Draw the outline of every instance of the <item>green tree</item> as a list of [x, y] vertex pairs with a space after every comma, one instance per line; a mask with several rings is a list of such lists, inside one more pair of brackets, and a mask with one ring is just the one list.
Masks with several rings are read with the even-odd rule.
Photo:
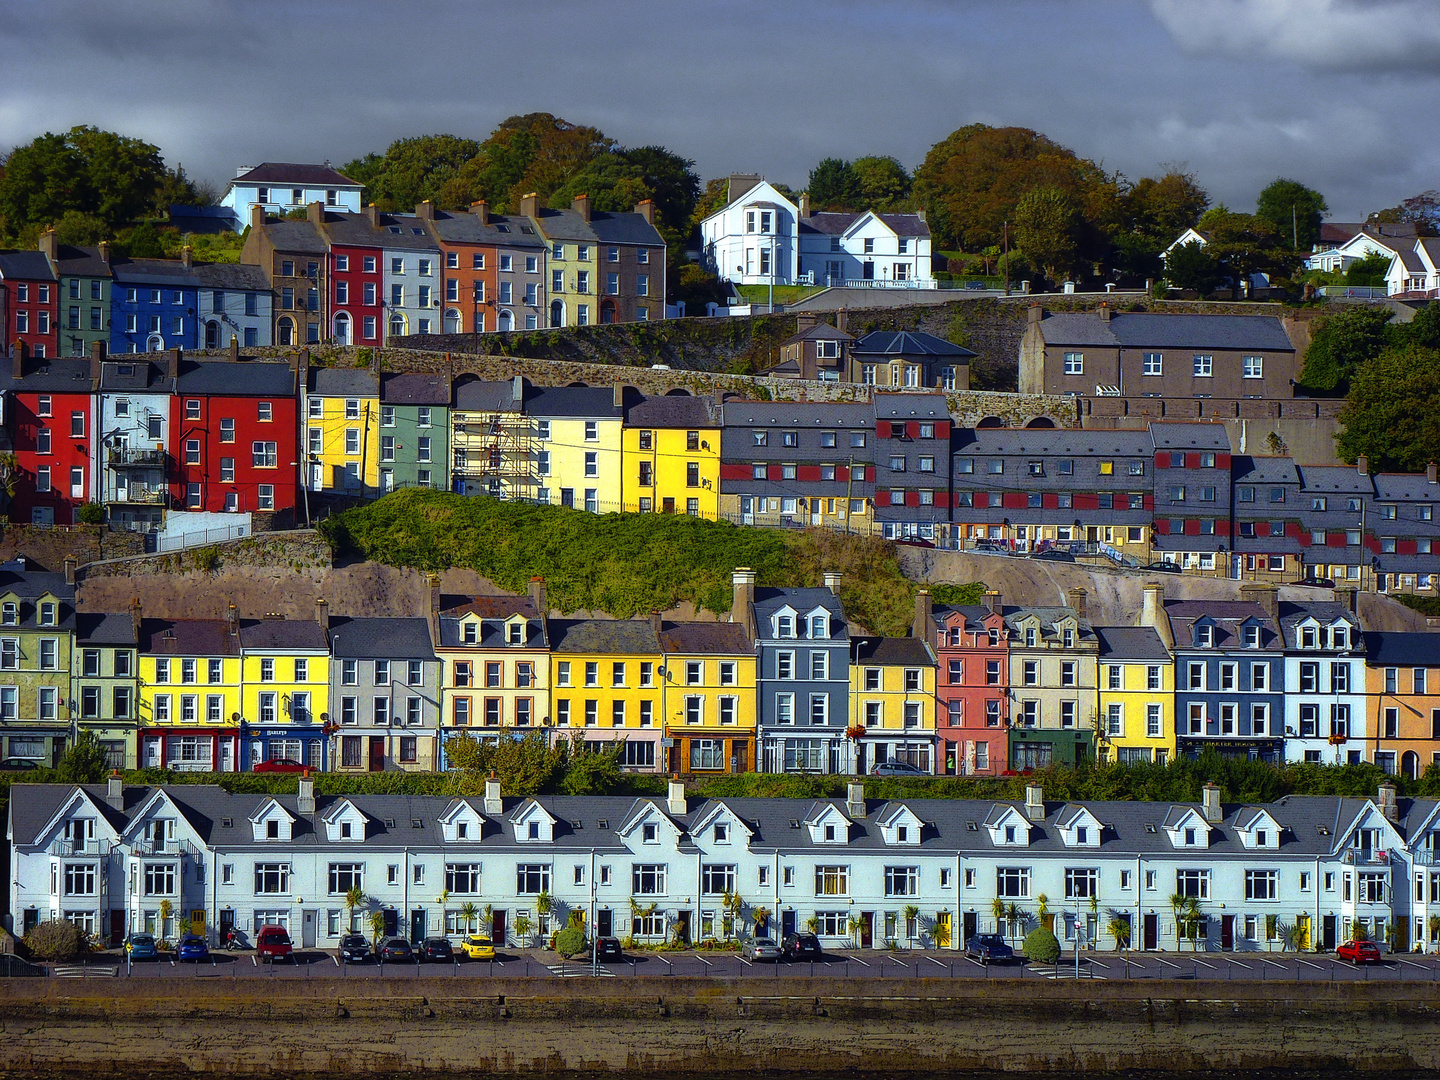
[[1343, 393], [1360, 365], [1378, 355], [1387, 344], [1387, 325], [1394, 314], [1387, 309], [1356, 306], [1318, 319], [1312, 330], [1311, 339], [1305, 353], [1300, 385], [1312, 393]]
[[1211, 238], [1207, 250], [1231, 279], [1235, 292], [1256, 273], [1275, 275], [1292, 272], [1298, 260], [1289, 250], [1288, 240], [1283, 245], [1273, 225], [1259, 216], [1233, 213], [1222, 207], [1206, 212], [1198, 226]]
[[657, 211], [665, 224], [683, 236], [687, 231], [690, 218], [694, 212], [701, 194], [700, 180], [694, 169], [695, 162], [657, 144], [625, 149], [622, 154], [626, 161], [640, 170], [640, 175], [653, 194]]
[[1166, 246], [1186, 230], [1194, 226], [1209, 205], [1209, 194], [1197, 183], [1194, 174], [1175, 166], [1159, 178], [1144, 177], [1123, 195], [1123, 210], [1127, 217], [1129, 230], [1157, 241]]
[[155, 145], [91, 127], [78, 126], [63, 134], [46, 133], [10, 153], [0, 182], [0, 209], [14, 231], [27, 224], [47, 224], [61, 219], [68, 210], [93, 215], [112, 229], [157, 211], [159, 200], [173, 191], [173, 182]]
[[620, 767], [620, 755], [623, 749], [623, 740], [618, 740], [608, 743], [605, 749], [589, 750], [578, 732], [573, 735], [560, 788], [562, 793], [569, 795], [593, 795], [608, 794], [620, 787], [623, 777]]
[[100, 782], [106, 776], [106, 750], [94, 732], [85, 730], [80, 732], [75, 740], [62, 757], [57, 770], [58, 778], [61, 782], [91, 784]]
[[480, 152], [480, 144], [474, 140], [443, 133], [398, 139], [392, 142], [383, 155], [372, 153], [346, 164], [341, 172], [366, 186], [365, 198], [382, 210], [408, 212], [424, 200], [439, 202], [443, 185]]
[[884, 212], [907, 209], [913, 180], [898, 160], [890, 156], [872, 156], [859, 157], [850, 163], [850, 168], [858, 184], [860, 192], [860, 208]]
[[347, 912], [347, 930], [354, 927], [354, 912], [366, 903], [366, 898], [362, 888], [358, 886], [353, 886], [345, 892], [344, 902]]
[[1165, 279], [1176, 288], [1198, 291], [1202, 296], [1207, 295], [1219, 285], [1222, 279], [1217, 263], [1199, 242], [1193, 241], [1171, 249], [1165, 261]]
[[77, 210], [67, 210], [53, 225], [58, 243], [76, 246], [92, 246], [111, 237], [115, 233], [111, 226], [94, 215]]
[[819, 162], [809, 175], [808, 188], [812, 209], [822, 211], [850, 211], [862, 209], [862, 189], [858, 178], [849, 162], [839, 158], [829, 157]]
[[74, 959], [85, 949], [85, 934], [69, 920], [50, 920], [37, 924], [24, 934], [23, 942], [33, 958], [55, 962], [61, 962]]
[[506, 118], [480, 146], [479, 152], [462, 164], [442, 187], [441, 201], [445, 206], [462, 207], [483, 198], [496, 210], [515, 213], [522, 195], [533, 192], [547, 205], [551, 195], [597, 156], [615, 150], [615, 143], [597, 129], [571, 123], [548, 113], [533, 113]]
[[724, 207], [728, 200], [728, 177], [717, 177], [706, 181], [687, 223], [689, 235], [694, 236], [698, 235], [700, 223], [706, 218]]
[[1392, 347], [1360, 365], [1354, 375], [1347, 401], [1338, 418], [1343, 426], [1336, 448], [1343, 461], [1352, 462], [1365, 453], [1373, 471], [1423, 472], [1429, 462], [1440, 460], [1440, 412], [1434, 405], [1440, 398], [1440, 351], [1413, 344]]
[[1392, 261], [1390, 256], [1375, 252], [1350, 264], [1345, 273], [1345, 284], [1353, 286], [1383, 287], [1386, 283], [1386, 277]]
[[1414, 223], [1418, 236], [1433, 237], [1440, 233], [1440, 191], [1429, 189], [1403, 201], [1398, 206], [1373, 213], [1368, 217], [1368, 222], [1376, 224], [1393, 223]]
[[1440, 348], [1440, 303], [1431, 302], [1417, 311], [1409, 323], [1403, 326], [1403, 341], [1428, 348]]
[[1285, 244], [1297, 251], [1308, 251], [1318, 238], [1321, 223], [1328, 208], [1324, 196], [1296, 181], [1279, 177], [1265, 188], [1258, 197], [1255, 216], [1269, 223]]
[[126, 231], [121, 238], [119, 245], [125, 255], [133, 259], [160, 259], [166, 257], [159, 230], [153, 222], [146, 221]]
[[378, 946], [380, 938], [384, 931], [386, 923], [385, 913], [379, 909], [370, 913], [367, 920], [371, 932], [372, 946]]
[[586, 952], [588, 945], [584, 929], [580, 926], [571, 925], [559, 931], [554, 937], [554, 948], [556, 952], [566, 959]]
[[1042, 269], [1048, 279], [1058, 281], [1070, 272], [1077, 259], [1079, 215], [1072, 200], [1064, 191], [1052, 186], [1029, 190], [1018, 202], [1015, 215], [1016, 239], [1020, 247], [1032, 261]]

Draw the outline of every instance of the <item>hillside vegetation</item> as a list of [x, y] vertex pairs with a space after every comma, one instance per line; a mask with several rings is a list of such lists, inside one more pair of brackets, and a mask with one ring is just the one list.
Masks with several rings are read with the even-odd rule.
[[748, 566], [756, 572], [758, 587], [819, 586], [828, 570], [842, 573], [841, 596], [851, 620], [866, 631], [891, 635], [907, 634], [912, 619], [915, 585], [902, 574], [892, 545], [880, 539], [839, 534], [819, 529], [781, 532], [679, 515], [597, 514], [409, 488], [325, 521], [320, 528], [337, 553], [350, 552], [380, 562], [434, 573], [450, 567], [471, 568], [505, 590], [523, 593], [531, 576], [544, 577], [550, 604], [565, 612], [593, 610], [624, 619], [688, 602], [720, 615], [731, 610], [733, 568]]

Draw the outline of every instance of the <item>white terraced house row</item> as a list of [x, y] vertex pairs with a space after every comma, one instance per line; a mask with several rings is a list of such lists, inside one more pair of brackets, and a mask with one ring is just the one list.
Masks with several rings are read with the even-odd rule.
[[[472, 798], [391, 795], [319, 796], [305, 777], [295, 795], [242, 794], [204, 785], [133, 786], [116, 778], [105, 785], [14, 785], [10, 798], [10, 927], [18, 934], [41, 921], [62, 917], [114, 943], [135, 930], [170, 936], [191, 928], [218, 942], [231, 927], [287, 926], [301, 947], [334, 947], [342, 933], [380, 911], [386, 934], [456, 935], [483, 927], [509, 945], [531, 944], [578, 913], [602, 935], [632, 936], [639, 942], [747, 937], [762, 920], [777, 934], [814, 927], [824, 948], [922, 947], [956, 950], [977, 933], [999, 932], [1015, 942], [1043, 920], [1067, 943], [1106, 949], [1260, 951], [1292, 946], [1332, 949], [1358, 931], [1398, 949], [1436, 945], [1428, 917], [1440, 910], [1440, 869], [1434, 869], [1440, 809], [1436, 800], [1398, 799], [1388, 783], [1372, 798], [1288, 797], [1267, 805], [1221, 804], [1219, 789], [1207, 785], [1201, 803], [1045, 801], [1037, 784], [1023, 800], [867, 800], [856, 783], [844, 799], [695, 799], [673, 780], [666, 797], [502, 797], [497, 779]], [[353, 887], [366, 898], [353, 912], [344, 899]]]

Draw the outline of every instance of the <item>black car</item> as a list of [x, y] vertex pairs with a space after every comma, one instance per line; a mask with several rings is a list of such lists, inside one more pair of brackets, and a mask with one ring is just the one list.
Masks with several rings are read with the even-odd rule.
[[1050, 561], [1073, 563], [1077, 562], [1075, 556], [1068, 552], [1056, 549], [1048, 549], [1044, 551], [1033, 553], [1030, 558]]
[[40, 763], [29, 759], [11, 757], [0, 761], [0, 771], [32, 771], [40, 768]]
[[1140, 569], [1148, 571], [1176, 574], [1182, 573], [1181, 567], [1176, 563], [1168, 561], [1151, 562]]
[[822, 951], [819, 941], [815, 934], [807, 932], [800, 932], [787, 935], [782, 943], [782, 953], [787, 960], [819, 959], [822, 955]]
[[1013, 950], [999, 934], [979, 934], [972, 937], [966, 946], [965, 955], [970, 958], [978, 960], [985, 965], [996, 962], [1010, 962], [1013, 958]]
[[376, 950], [380, 962], [391, 962], [399, 960], [410, 960], [414, 958], [414, 952], [409, 942], [400, 937], [392, 937], [383, 942]]
[[425, 938], [417, 947], [415, 951], [418, 958], [423, 961], [442, 962], [454, 962], [454, 949], [448, 938], [439, 936]]
[[598, 937], [595, 947], [597, 960], [602, 961], [618, 961], [623, 960], [623, 955], [620, 940], [615, 936]]
[[361, 934], [352, 933], [344, 935], [340, 940], [339, 951], [342, 962], [347, 963], [368, 962], [372, 957], [372, 951], [365, 937]]
[[1336, 585], [1335, 581], [1331, 579], [1306, 577], [1299, 580], [1294, 584], [1301, 586], [1333, 589]]

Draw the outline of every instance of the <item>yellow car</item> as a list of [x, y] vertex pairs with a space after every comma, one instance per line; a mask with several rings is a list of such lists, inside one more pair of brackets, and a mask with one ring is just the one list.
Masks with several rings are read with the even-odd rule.
[[491, 938], [484, 936], [471, 934], [465, 936], [461, 942], [461, 948], [467, 958], [474, 960], [493, 960], [495, 956], [495, 951]]

